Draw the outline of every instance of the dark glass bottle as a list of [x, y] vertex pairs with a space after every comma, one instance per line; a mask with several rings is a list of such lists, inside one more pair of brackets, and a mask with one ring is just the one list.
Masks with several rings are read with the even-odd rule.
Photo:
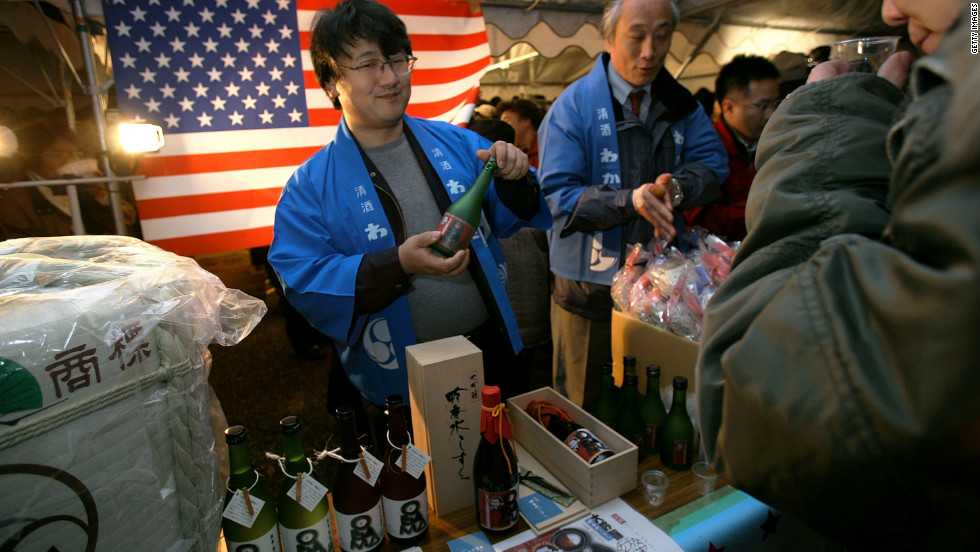
[[614, 428], [621, 435], [638, 446], [638, 461], [643, 459], [645, 454], [645, 436], [646, 428], [640, 410], [640, 400], [638, 388], [638, 378], [635, 372], [624, 374], [623, 386], [620, 391], [620, 408], [616, 418]]
[[619, 408], [616, 394], [617, 390], [612, 373], [613, 371], [613, 366], [611, 362], [607, 362], [600, 365], [600, 385], [599, 394], [591, 413], [600, 421], [610, 427], [614, 426], [616, 414]]
[[517, 524], [519, 517], [519, 475], [516, 455], [510, 443], [511, 433], [510, 421], [503, 415], [503, 406], [500, 402], [500, 389], [495, 386], [485, 386], [482, 391], [481, 439], [477, 447], [474, 459], [474, 478], [478, 523], [483, 531], [493, 534], [501, 534], [512, 530]]
[[641, 413], [643, 417], [646, 429], [644, 446], [647, 454], [656, 454], [659, 450], [659, 433], [667, 413], [660, 394], [660, 382], [661, 370], [658, 364], [650, 364], [646, 370], [647, 379], [646, 390], [641, 406]]
[[563, 419], [556, 414], [551, 414], [546, 429], [578, 455], [591, 464], [597, 463], [615, 454], [611, 449], [589, 430], [572, 421]]
[[334, 478], [332, 491], [337, 533], [341, 550], [345, 552], [374, 552], [380, 549], [384, 543], [384, 530], [380, 489], [378, 485], [370, 485], [355, 473], [362, 452], [358, 442], [353, 409], [348, 404], [337, 408], [336, 417], [341, 438], [341, 454], [344, 459], [338, 468]]
[[392, 541], [401, 544], [411, 544], [421, 539], [429, 528], [429, 514], [427, 498], [426, 477], [424, 471], [418, 479], [403, 469], [401, 460], [406, 457], [406, 447], [412, 442], [408, 429], [402, 395], [391, 395], [385, 400], [388, 419], [388, 444], [384, 460], [384, 465], [379, 480], [381, 491], [387, 534]]
[[437, 254], [447, 258], [468, 247], [473, 236], [480, 223], [483, 199], [487, 189], [498, 169], [495, 156], [491, 155], [476, 179], [467, 191], [447, 208], [436, 229], [442, 233], [440, 239], [429, 247]]
[[686, 390], [689, 383], [685, 377], [678, 376], [673, 379], [673, 400], [671, 408], [664, 421], [661, 431], [661, 459], [666, 466], [675, 469], [683, 469], [691, 466], [693, 462], [694, 428], [686, 408]]
[[[250, 515], [247, 511], [250, 507], [253, 513], [257, 508], [259, 512], [252, 522], [250, 527], [230, 519], [227, 511], [221, 520], [224, 538], [228, 550], [245, 549], [261, 552], [279, 552], [281, 548], [279, 533], [273, 497], [266, 489], [253, 467], [248, 453], [246, 429], [239, 424], [225, 429], [225, 437], [228, 447], [230, 474], [224, 505], [227, 510], [237, 490], [241, 490], [248, 503], [241, 511], [243, 515]], [[259, 509], [259, 501], [263, 501]]]
[[[323, 487], [315, 474], [311, 463], [307, 458], [301, 437], [299, 419], [295, 416], [287, 416], [280, 421], [280, 426], [283, 437], [285, 459], [283, 465], [286, 474], [280, 487], [278, 499], [278, 517], [284, 552], [330, 552], [333, 548], [333, 541], [328, 498], [325, 492], [318, 501], [311, 503], [310, 498], [313, 487]], [[294, 497], [290, 497], [290, 492], [295, 486]], [[306, 500], [303, 499], [305, 492], [308, 496]]]

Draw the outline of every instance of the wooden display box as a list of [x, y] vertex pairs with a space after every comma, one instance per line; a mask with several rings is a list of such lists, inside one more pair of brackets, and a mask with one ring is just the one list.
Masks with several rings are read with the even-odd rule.
[[414, 444], [432, 458], [426, 469], [429, 502], [436, 514], [442, 516], [465, 507], [475, 508], [475, 494], [473, 477], [473, 461], [480, 438], [481, 394], [484, 382], [481, 350], [461, 335], [406, 347], [406, 352]]
[[[638, 450], [635, 445], [549, 387], [545, 387], [507, 400], [515, 440], [556, 477], [590, 509], [632, 490], [636, 485]], [[535, 400], [545, 401], [564, 410], [578, 423], [590, 430], [617, 454], [598, 463], [591, 465], [571, 450], [525, 411], [528, 404]]]
[[637, 374], [639, 378], [639, 389], [643, 392], [646, 388], [646, 367], [653, 362], [661, 366], [661, 387], [668, 387], [672, 385], [672, 381], [675, 376], [683, 376], [687, 378], [692, 389], [695, 381], [695, 368], [699, 351], [698, 343], [632, 317], [628, 314], [614, 310], [612, 314], [611, 329], [612, 340], [611, 347], [614, 366], [613, 372], [617, 387], [622, 385], [624, 355], [631, 355], [637, 357]]

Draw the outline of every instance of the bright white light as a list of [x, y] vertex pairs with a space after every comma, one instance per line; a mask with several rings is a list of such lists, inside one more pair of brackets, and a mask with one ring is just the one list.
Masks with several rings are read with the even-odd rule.
[[162, 129], [160, 126], [144, 123], [122, 123], [118, 124], [119, 139], [124, 151], [128, 153], [136, 153], [155, 152], [160, 150], [164, 144], [164, 137]]

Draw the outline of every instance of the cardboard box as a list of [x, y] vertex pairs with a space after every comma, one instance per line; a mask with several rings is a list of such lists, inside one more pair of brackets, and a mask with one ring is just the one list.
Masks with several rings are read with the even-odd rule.
[[695, 370], [699, 349], [698, 343], [642, 321], [622, 312], [613, 310], [611, 323], [613, 371], [617, 387], [622, 385], [624, 355], [634, 355], [637, 359], [637, 371], [641, 393], [646, 390], [646, 365], [653, 363], [659, 364], [661, 368], [661, 387], [670, 387], [675, 376], [683, 376], [687, 378], [691, 389], [693, 389], [695, 378]]
[[[638, 450], [636, 446], [574, 404], [551, 388], [545, 387], [507, 400], [515, 440], [588, 507], [592, 508], [636, 488]], [[540, 423], [525, 412], [526, 405], [535, 400], [545, 401], [564, 410], [578, 423], [590, 430], [616, 454], [596, 464], [589, 464], [543, 427]]]
[[465, 507], [475, 507], [475, 494], [473, 478], [473, 459], [480, 439], [481, 393], [484, 384], [482, 351], [461, 335], [407, 347], [406, 352], [414, 444], [432, 458], [426, 469], [429, 503], [439, 517]]

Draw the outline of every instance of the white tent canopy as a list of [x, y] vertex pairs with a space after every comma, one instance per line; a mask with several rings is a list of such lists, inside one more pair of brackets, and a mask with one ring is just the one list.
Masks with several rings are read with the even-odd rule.
[[[903, 29], [885, 27], [880, 18], [880, 0], [678, 0], [682, 20], [675, 34], [665, 67], [693, 92], [702, 86], [711, 89], [718, 69], [738, 53], [772, 56], [784, 51], [797, 52], [800, 58], [816, 46], [829, 44], [847, 36], [905, 33]], [[549, 100], [589, 70], [604, 48], [599, 29], [604, 0], [482, 0], [493, 64], [480, 83], [482, 98], [542, 95]], [[46, 110], [64, 109], [72, 96], [86, 102], [81, 83], [86, 81], [77, 37], [72, 29], [71, 0], [0, 0], [0, 74], [5, 82], [0, 93], [0, 106], [15, 111], [30, 107]], [[104, 77], [105, 37], [95, 35], [93, 47], [97, 73]], [[100, 0], [78, 0], [85, 13], [96, 19], [101, 18]], [[37, 6], [62, 12], [64, 21], [40, 15]]]
[[[717, 71], [737, 54], [753, 54], [771, 58], [782, 52], [796, 52], [803, 56], [813, 48], [853, 36], [876, 34], [899, 34], [902, 30], [885, 26], [880, 17], [881, 0], [680, 0], [681, 22], [674, 35], [666, 68], [692, 92], [703, 86], [713, 91]], [[551, 100], [566, 86], [589, 70], [604, 47], [599, 28], [604, 0], [543, 0], [503, 1], [485, 0], [482, 5], [494, 64], [480, 83], [483, 98], [542, 95]]]

